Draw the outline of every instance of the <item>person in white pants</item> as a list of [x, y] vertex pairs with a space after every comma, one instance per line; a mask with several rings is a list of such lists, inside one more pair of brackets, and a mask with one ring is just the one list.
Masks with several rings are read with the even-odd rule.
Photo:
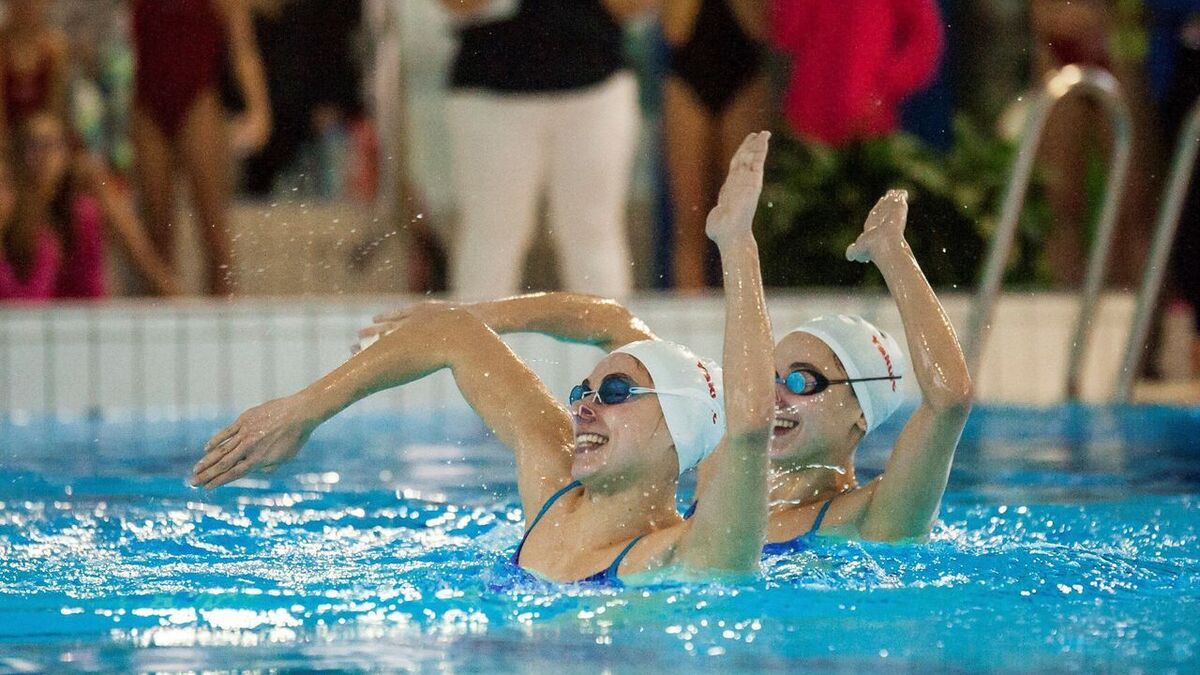
[[460, 208], [460, 221], [452, 271], [452, 286], [459, 296], [470, 298], [505, 296], [519, 292], [524, 259], [536, 232], [537, 210], [544, 191], [549, 207], [549, 227], [560, 261], [560, 279], [569, 290], [623, 298], [631, 288], [631, 262], [625, 223], [625, 209], [637, 138], [636, 81], [631, 73], [620, 72], [598, 85], [579, 92], [513, 95], [470, 90], [450, 96], [448, 121], [453, 139], [453, 171]]
[[550, 233], [560, 261], [560, 278], [567, 289], [619, 298], [628, 295], [633, 281], [625, 221], [625, 210], [638, 135], [637, 84], [622, 55], [621, 20], [654, 4], [651, 0], [471, 0], [441, 0], [458, 22], [459, 50], [452, 68], [447, 120], [451, 136], [453, 173], [460, 218], [451, 267], [451, 290], [462, 299], [483, 299], [519, 293], [524, 260], [535, 234], [542, 196], [548, 200]]

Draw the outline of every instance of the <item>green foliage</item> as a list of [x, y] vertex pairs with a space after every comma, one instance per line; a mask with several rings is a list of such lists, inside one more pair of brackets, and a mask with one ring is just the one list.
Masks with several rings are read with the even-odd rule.
[[[983, 134], [962, 117], [955, 121], [955, 147], [943, 155], [906, 134], [859, 142], [836, 150], [781, 135], [775, 138], [765, 178], [763, 201], [757, 225], [765, 282], [771, 286], [883, 285], [875, 267], [845, 261], [844, 250], [860, 233], [869, 208], [890, 188], [907, 189], [910, 207], [906, 236], [930, 282], [936, 286], [974, 286], [986, 251], [986, 243], [994, 226], [1016, 150], [1011, 143]], [[1038, 192], [1036, 179], [1029, 196], [1009, 270], [1009, 280], [1024, 285], [1041, 282], [1035, 256], [1049, 223], [1049, 212]]]

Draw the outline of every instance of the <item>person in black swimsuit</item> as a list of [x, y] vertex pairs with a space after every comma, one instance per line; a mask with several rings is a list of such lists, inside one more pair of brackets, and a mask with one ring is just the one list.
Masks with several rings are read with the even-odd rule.
[[664, 128], [674, 223], [673, 285], [682, 289], [697, 289], [719, 281], [704, 235], [704, 205], [712, 201], [720, 172], [746, 132], [766, 124], [769, 95], [762, 36], [765, 13], [763, 0], [667, 0], [661, 10], [662, 29], [670, 51], [668, 77], [664, 86]]

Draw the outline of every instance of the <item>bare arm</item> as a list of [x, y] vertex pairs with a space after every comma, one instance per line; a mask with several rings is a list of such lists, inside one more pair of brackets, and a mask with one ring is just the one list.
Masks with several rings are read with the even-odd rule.
[[238, 0], [214, 0], [219, 14], [224, 20], [232, 65], [246, 108], [245, 112], [234, 124], [232, 131], [234, 149], [240, 152], [252, 152], [262, 147], [271, 135], [271, 112], [265, 74], [257, 46], [249, 11], [245, 3]]
[[[566, 292], [552, 292], [521, 295], [503, 299], [461, 305], [498, 334], [529, 332], [539, 333], [563, 341], [597, 346], [607, 352], [629, 343], [656, 337], [643, 322], [617, 301], [589, 295]], [[359, 331], [361, 339], [388, 333], [401, 323], [407, 314], [421, 306], [415, 306], [375, 316], [374, 324]]]
[[140, 273], [151, 282], [159, 294], [169, 296], [182, 295], [182, 287], [170, 267], [158, 254], [146, 233], [129, 197], [106, 180], [106, 171], [100, 161], [90, 157], [85, 157], [76, 162], [84, 189], [96, 196], [107, 223], [119, 244], [124, 248]]
[[868, 218], [864, 234], [847, 250], [847, 258], [864, 262], [872, 260], [881, 271], [899, 309], [912, 358], [912, 366], [922, 394], [922, 402], [900, 434], [882, 476], [869, 489], [874, 490], [857, 528], [866, 539], [889, 540], [928, 536], [946, 486], [953, 455], [970, 410], [973, 387], [953, 327], [902, 236], [907, 214], [906, 195], [901, 191], [891, 191], [880, 200]]
[[51, 109], [60, 119], [69, 120], [68, 98], [69, 62], [69, 46], [67, 36], [55, 28], [47, 38], [47, 47], [50, 58], [49, 91], [50, 95], [49, 102]]
[[742, 571], [757, 569], [766, 534], [768, 446], [774, 406], [772, 355], [774, 344], [763, 292], [757, 246], [750, 231], [762, 184], [762, 173], [769, 133], [750, 134], [734, 156], [726, 183], [722, 188], [717, 207], [709, 214], [707, 233], [718, 245], [723, 269], [726, 298], [725, 341], [723, 347], [726, 435], [709, 460], [711, 476], [675, 555], [688, 568], [719, 569]]
[[408, 383], [449, 367], [463, 396], [501, 441], [513, 449], [517, 459], [518, 483], [525, 509], [536, 509], [553, 490], [570, 481], [572, 426], [565, 408], [552, 397], [537, 378], [487, 327], [469, 313], [457, 308], [432, 308], [412, 316], [403, 326], [298, 393], [250, 409], [209, 441], [204, 458], [193, 469], [192, 484], [213, 488], [240, 477], [254, 468], [270, 468], [292, 458], [316, 427], [357, 400], [381, 390]]

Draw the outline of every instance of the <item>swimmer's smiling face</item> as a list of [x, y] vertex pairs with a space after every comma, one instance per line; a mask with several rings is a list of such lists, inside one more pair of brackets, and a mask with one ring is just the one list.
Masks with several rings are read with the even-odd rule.
[[[782, 470], [795, 470], [814, 464], [847, 467], [852, 460], [854, 448], [865, 432], [866, 423], [852, 387], [847, 385], [834, 385], [814, 395], [796, 395], [783, 384], [776, 383], [775, 422], [771, 438], [770, 457], [773, 467]], [[817, 371], [832, 380], [846, 378], [845, 370], [833, 352], [822, 340], [808, 333], [795, 332], [787, 335], [776, 345], [774, 362], [777, 375], [782, 379], [797, 368]]]
[[[677, 476], [678, 463], [660, 406], [654, 394], [643, 394], [631, 397], [623, 403], [609, 405], [598, 402], [590, 395], [570, 406], [575, 434], [572, 476], [586, 484], [603, 489], [617, 489], [622, 486], [662, 475]], [[585, 390], [595, 390], [609, 375], [624, 375], [637, 386], [652, 388], [653, 382], [647, 370], [638, 360], [627, 354], [615, 353], [602, 360], [585, 379]]]

